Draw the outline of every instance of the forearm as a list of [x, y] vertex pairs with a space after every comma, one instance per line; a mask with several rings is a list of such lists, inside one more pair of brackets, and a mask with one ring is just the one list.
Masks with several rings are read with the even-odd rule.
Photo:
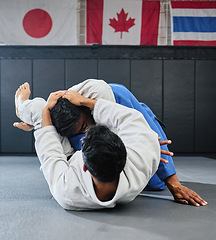
[[83, 98], [83, 101], [81, 103], [82, 106], [85, 106], [91, 109], [94, 109], [95, 105], [97, 101], [89, 98]]
[[165, 182], [166, 179], [175, 174], [176, 174], [176, 172], [172, 157], [168, 156], [166, 156], [166, 159], [164, 154], [160, 156], [162, 157], [169, 161], [168, 162], [167, 164], [165, 163], [160, 162], [158, 170], [157, 169], [157, 174], [160, 179], [160, 180]]
[[48, 107], [46, 107], [43, 109], [42, 120], [42, 127], [44, 127], [48, 126], [53, 125], [51, 120], [50, 111]]
[[66, 155], [65, 155], [62, 147], [60, 141], [59, 136], [54, 127], [55, 126], [46, 126], [34, 132], [36, 142], [35, 140], [36, 151], [41, 165], [40, 169], [41, 169], [46, 180], [49, 186], [51, 192], [53, 196], [61, 206], [65, 208], [67, 207], [65, 203], [67, 201], [65, 193], [69, 187], [68, 184], [73, 183], [74, 179], [70, 179], [70, 175], [73, 178], [74, 174], [72, 170], [69, 166]]
[[117, 134], [122, 140], [127, 150], [128, 162], [133, 163], [133, 166], [137, 168], [139, 172], [144, 173], [147, 179], [151, 177], [158, 167], [159, 162], [160, 158], [160, 150], [159, 146], [158, 137], [156, 133], [152, 131], [140, 112], [133, 109], [128, 108], [121, 105], [100, 99], [95, 106], [94, 113], [94, 119], [98, 124], [102, 124], [117, 130]]
[[174, 174], [170, 176], [165, 179], [164, 181], [168, 188], [169, 189], [170, 189], [179, 185], [180, 183], [176, 174]]

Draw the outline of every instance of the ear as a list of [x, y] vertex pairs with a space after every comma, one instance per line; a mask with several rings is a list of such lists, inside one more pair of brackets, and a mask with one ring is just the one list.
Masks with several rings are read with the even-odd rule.
[[83, 164], [83, 171], [86, 172], [88, 170], [85, 164]]

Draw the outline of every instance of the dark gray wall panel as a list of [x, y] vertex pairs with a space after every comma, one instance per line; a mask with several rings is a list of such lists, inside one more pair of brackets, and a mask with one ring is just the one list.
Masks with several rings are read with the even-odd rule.
[[167, 126], [166, 131], [168, 137], [174, 142], [170, 148], [177, 152], [194, 152], [194, 61], [188, 60], [171, 60], [173, 61], [165, 60], [164, 63], [164, 121]]
[[132, 91], [139, 101], [145, 102], [154, 112], [160, 118], [167, 124], [166, 133], [173, 141], [171, 149], [177, 152], [216, 152], [215, 143], [216, 128], [214, 127], [216, 94], [216, 47], [163, 46], [159, 47], [145, 46], [108, 46], [94, 45], [92, 46], [14, 46], [0, 46], [1, 71], [0, 104], [1, 109], [0, 130], [0, 153], [32, 152], [32, 133], [26, 133], [12, 127], [12, 123], [17, 120], [14, 109], [14, 94], [18, 86], [25, 81], [30, 81], [33, 96], [40, 96], [47, 98], [50, 92], [67, 88], [88, 78], [103, 79], [109, 83], [114, 82], [122, 84]]
[[108, 83], [117, 83], [122, 84], [129, 89], [130, 89], [130, 61], [128, 60], [99, 60], [98, 63], [98, 78], [101, 79], [105, 80]]
[[34, 60], [33, 63], [33, 96], [36, 97], [42, 97], [46, 99], [47, 99], [50, 93], [51, 92], [65, 89], [64, 65], [64, 60]]
[[15, 114], [15, 109], [14, 98], [15, 92], [20, 85], [26, 81], [28, 81], [31, 85], [32, 81], [32, 68], [31, 60], [2, 60], [1, 63], [1, 152], [27, 153], [32, 152], [32, 133], [22, 131], [12, 126], [13, 122], [19, 121]]
[[66, 88], [70, 88], [70, 87], [83, 81], [91, 78], [96, 79], [97, 77], [97, 60], [86, 60], [82, 59], [84, 60], [66, 60]]
[[195, 132], [195, 148], [196, 152], [216, 152], [216, 140], [215, 142], [216, 130], [215, 124], [216, 120], [216, 61], [197, 61], [196, 66], [196, 118], [195, 127], [196, 125]]
[[149, 106], [152, 110], [158, 117], [158, 118], [162, 119], [162, 60], [132, 60], [131, 63], [131, 90], [132, 92], [137, 98], [140, 102], [143, 102]]

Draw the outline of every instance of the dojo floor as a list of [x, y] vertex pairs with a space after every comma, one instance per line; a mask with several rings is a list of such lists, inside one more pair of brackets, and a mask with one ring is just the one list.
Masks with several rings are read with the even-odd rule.
[[37, 157], [33, 156], [0, 156], [0, 240], [54, 240], [58, 239], [65, 240], [69, 239], [78, 240], [100, 240], [107, 239], [111, 240], [120, 239], [131, 239], [162, 240], [164, 239], [185, 240], [189, 239], [204, 240], [216, 239], [216, 156], [210, 156], [206, 157], [200, 156], [178, 156], [174, 157], [175, 164], [180, 182], [198, 192], [209, 204], [207, 207], [197, 207], [178, 204], [174, 202], [168, 190], [160, 192], [144, 192], [132, 202], [126, 205], [118, 206], [113, 209], [86, 212], [88, 211], [81, 212], [67, 211], [61, 208], [52, 197], [42, 174], [39, 169], [39, 163]]

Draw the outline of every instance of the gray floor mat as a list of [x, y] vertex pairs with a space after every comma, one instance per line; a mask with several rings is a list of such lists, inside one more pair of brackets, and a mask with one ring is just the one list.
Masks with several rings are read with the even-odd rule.
[[[197, 207], [178, 204], [174, 202], [168, 190], [157, 192], [149, 192], [145, 191], [132, 202], [128, 204], [118, 206], [113, 209], [83, 212], [66, 211], [60, 207], [52, 197], [42, 174], [39, 170], [39, 164], [36, 157], [0, 157], [0, 239], [13, 240], [17, 239], [30, 240], [80, 239], [90, 239], [99, 240], [108, 239], [148, 239], [160, 240], [167, 239], [215, 239], [216, 226], [215, 222], [216, 218], [216, 184], [201, 183], [198, 178], [198, 171], [204, 179], [203, 173], [208, 174], [206, 169], [209, 161], [211, 161], [211, 168], [216, 169], [216, 161], [211, 159], [203, 159], [200, 161], [196, 161], [196, 172], [194, 175], [184, 170], [187, 161], [189, 169], [194, 165], [189, 162], [193, 160], [186, 157], [176, 158], [176, 166], [178, 171], [183, 171], [191, 181], [186, 181], [182, 183], [196, 191], [210, 204], [205, 207]], [[205, 179], [209, 179], [207, 175]]]

